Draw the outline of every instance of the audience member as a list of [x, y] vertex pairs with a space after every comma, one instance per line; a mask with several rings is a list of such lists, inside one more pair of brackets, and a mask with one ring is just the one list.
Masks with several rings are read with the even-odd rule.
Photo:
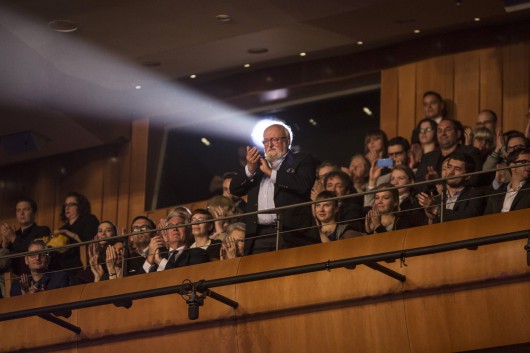
[[[457, 121], [450, 119], [445, 119], [438, 125], [437, 132], [437, 137], [440, 148], [423, 155], [416, 173], [416, 181], [420, 182], [421, 181], [430, 180], [439, 178], [441, 174], [441, 165], [444, 158], [455, 151], [457, 152], [469, 154], [473, 159], [478, 170], [481, 165], [480, 160], [480, 151], [473, 147], [459, 144], [459, 141], [462, 134], [459, 127], [461, 126]], [[418, 188], [424, 192], [428, 188], [425, 186]], [[471, 182], [476, 183], [475, 178]]]
[[388, 188], [393, 188], [392, 184], [388, 183], [386, 184], [382, 184], [377, 187], [378, 192], [375, 193], [375, 198], [373, 207], [367, 214], [365, 220], [365, 227], [368, 234], [380, 233], [395, 230], [408, 228], [409, 225], [407, 217], [398, 215], [399, 195], [397, 189], [388, 190]]
[[[240, 196], [248, 195], [248, 212], [275, 208], [310, 201], [310, 192], [315, 180], [315, 169], [314, 160], [310, 155], [303, 153], [293, 153], [289, 148], [292, 141], [292, 134], [286, 126], [279, 124], [274, 124], [265, 129], [263, 144], [265, 148], [265, 158], [260, 155], [257, 148], [247, 146], [247, 164], [245, 168], [245, 172], [234, 177], [230, 185], [230, 193]], [[249, 217], [245, 218], [248, 239], [245, 243], [245, 254], [253, 254], [276, 250], [277, 214], [273, 213]], [[297, 230], [311, 226], [311, 208], [306, 206], [291, 208], [279, 213], [282, 236], [281, 247], [292, 247], [316, 243], [320, 239], [312, 239], [307, 232]]]
[[244, 255], [245, 243], [245, 236], [246, 228], [245, 223], [239, 222], [235, 222], [237, 223], [232, 223], [227, 227], [226, 232], [227, 236], [222, 242], [221, 250], [219, 255], [221, 260], [232, 259], [232, 258], [241, 257]]
[[[25, 255], [25, 263], [29, 270], [30, 274], [22, 273], [19, 280], [13, 281], [10, 293], [11, 296], [25, 295], [43, 291], [66, 287], [69, 285], [69, 281], [68, 274], [62, 271], [56, 272], [48, 272], [47, 267], [49, 263], [49, 254], [47, 253]], [[35, 251], [39, 251], [47, 249], [46, 244], [41, 240], [32, 240], [26, 250], [30, 252]]]
[[[93, 238], [100, 241], [96, 243], [91, 243], [88, 247], [88, 254], [91, 271], [83, 271], [83, 274], [79, 273], [77, 274], [87, 282], [98, 281], [101, 279], [101, 275], [108, 274], [109, 270], [107, 269], [106, 262], [109, 250], [108, 250], [110, 238], [117, 236], [117, 228], [111, 221], [104, 221], [99, 224], [96, 236]], [[89, 276], [86, 276], [88, 272], [90, 272]], [[101, 273], [99, 273], [99, 269], [101, 269]]]
[[[91, 213], [91, 205], [87, 198], [82, 194], [75, 192], [69, 192], [66, 197], [64, 205], [61, 211], [61, 220], [65, 223], [60, 229], [52, 231], [54, 235], [65, 235], [69, 240], [69, 242], [82, 242], [92, 240], [97, 233], [99, 222], [96, 216]], [[68, 270], [71, 275], [79, 274], [82, 270], [82, 264], [80, 256], [80, 248], [76, 247], [70, 249], [63, 253], [53, 253], [50, 265], [50, 270]]]
[[129, 236], [128, 240], [130, 249], [127, 254], [126, 259], [126, 267], [124, 270], [124, 275], [128, 276], [145, 273], [143, 265], [149, 252], [149, 245], [151, 238], [156, 235], [156, 224], [149, 218], [145, 216], [137, 216], [132, 221], [130, 230], [134, 235]]
[[98, 257], [92, 257], [90, 260], [91, 270], [94, 276], [94, 282], [97, 282], [105, 280], [111, 280], [124, 277], [125, 259], [124, 253], [125, 249], [123, 240], [119, 239], [110, 239], [105, 249], [104, 262], [97, 262]]
[[343, 239], [354, 237], [362, 235], [361, 233], [356, 231], [347, 223], [342, 223], [338, 224], [337, 222], [339, 207], [339, 200], [326, 200], [338, 196], [332, 191], [325, 190], [318, 194], [315, 201], [322, 200], [320, 202], [313, 204], [313, 212], [316, 226], [315, 231], [318, 233], [322, 243], [326, 242]]
[[195, 241], [190, 246], [191, 249], [198, 248], [205, 250], [208, 254], [210, 261], [215, 260], [219, 260], [221, 241], [219, 240], [214, 240], [210, 239], [215, 227], [213, 222], [201, 223], [196, 223], [214, 219], [212, 215], [207, 209], [197, 209], [192, 212], [191, 219], [191, 232]]
[[410, 227], [422, 226], [424, 217], [420, 206], [417, 200], [414, 187], [410, 185], [415, 182], [413, 171], [408, 165], [397, 165], [392, 169], [390, 183], [394, 186], [404, 186], [398, 189], [399, 199], [399, 217], [407, 217]]
[[357, 154], [352, 157], [348, 170], [353, 184], [353, 188], [355, 189], [356, 193], [364, 193], [367, 189], [369, 172], [370, 168], [370, 163], [363, 154]]
[[477, 118], [476, 125], [477, 128], [485, 128], [489, 130], [493, 136], [495, 136], [497, 132], [497, 119], [498, 121], [497, 115], [495, 112], [489, 109], [485, 109], [481, 111], [480, 111]]
[[315, 182], [311, 191], [311, 200], [315, 200], [316, 196], [322, 191], [325, 190], [324, 179], [329, 172], [334, 171], [340, 170], [339, 165], [334, 162], [330, 161], [323, 161], [316, 169], [316, 178]]
[[[369, 178], [367, 190], [374, 190], [377, 186], [390, 181], [390, 172], [394, 166], [401, 165], [405, 165], [409, 162], [408, 157], [410, 149], [410, 144], [406, 139], [400, 136], [396, 136], [388, 141], [388, 156], [392, 161], [392, 165], [388, 167], [380, 167], [377, 161], [373, 162], [369, 172]], [[373, 206], [374, 194], [367, 194], [364, 198], [364, 206], [369, 207]]]
[[[233, 216], [238, 213], [234, 204], [231, 199], [222, 195], [218, 195], [208, 200], [207, 205], [207, 209], [211, 214], [214, 218], [219, 218]], [[226, 236], [226, 229], [230, 223], [238, 222], [238, 218], [233, 218], [228, 220], [219, 220], [214, 222], [215, 229], [210, 236], [210, 239], [215, 240], [223, 240]]]
[[[351, 197], [342, 199], [339, 203], [338, 216], [337, 221], [346, 222], [352, 225], [353, 228], [358, 231], [364, 231], [362, 219], [362, 207], [363, 197]], [[351, 180], [345, 172], [339, 171], [332, 171], [325, 176], [324, 182], [326, 186], [326, 190], [333, 192], [338, 196], [342, 196], [355, 194]]]
[[[470, 176], [448, 179], [446, 185], [444, 199], [431, 193], [430, 194], [423, 192], [418, 195], [419, 204], [423, 207], [429, 223], [436, 223], [443, 219], [443, 221], [449, 221], [474, 217], [482, 215], [486, 202], [483, 193], [479, 190], [465, 185], [470, 178]], [[454, 152], [446, 157], [444, 161], [445, 166], [442, 170], [442, 177], [444, 178], [462, 175], [475, 170], [474, 160], [467, 154], [458, 152]], [[438, 188], [440, 194], [444, 193], [441, 184]]]
[[230, 193], [230, 184], [233, 178], [238, 173], [234, 172], [228, 172], [223, 175], [223, 181], [222, 188], [223, 186], [223, 191], [222, 195], [229, 198], [233, 202], [234, 206], [237, 211], [237, 213], [245, 213], [246, 211], [247, 203], [241, 197], [234, 195]]
[[511, 181], [498, 189], [493, 194], [489, 196], [486, 207], [485, 214], [489, 214], [503, 212], [507, 212], [515, 210], [525, 209], [530, 207], [530, 184], [528, 180], [530, 172], [530, 166], [517, 166], [521, 164], [530, 163], [530, 149], [526, 147], [521, 147], [510, 152], [507, 158], [507, 166], [514, 167], [510, 169]]
[[[0, 231], [2, 238], [2, 248], [6, 254], [11, 253], [19, 253], [26, 252], [30, 243], [35, 239], [51, 235], [50, 229], [45, 226], [38, 226], [35, 222], [37, 210], [37, 205], [35, 201], [29, 198], [21, 198], [17, 200], [15, 209], [16, 219], [19, 225], [18, 230], [15, 225], [10, 225], [4, 222], [0, 226]], [[11, 260], [12, 272], [19, 277], [27, 269], [24, 257], [15, 258]]]
[[443, 99], [441, 95], [434, 91], [428, 91], [423, 94], [423, 107], [424, 117], [431, 119], [438, 124], [445, 118], [445, 104]]
[[163, 228], [172, 227], [169, 229], [163, 230], [158, 234], [151, 238], [149, 245], [149, 252], [143, 267], [146, 273], [158, 271], [202, 263], [209, 262], [209, 257], [207, 252], [200, 248], [188, 249], [190, 234], [189, 226], [183, 226], [189, 223], [189, 214], [173, 210], [165, 218], [160, 220], [157, 228]]
[[386, 156], [387, 143], [388, 139], [386, 133], [379, 129], [375, 129], [368, 132], [365, 137], [365, 156], [371, 164], [376, 160], [383, 158]]
[[410, 154], [411, 166], [413, 169], [417, 167], [420, 161], [422, 156], [427, 153], [434, 151], [438, 146], [437, 137], [437, 133], [436, 135], [438, 125], [435, 121], [429, 118], [422, 118], [419, 122], [413, 132], [411, 140], [411, 150]]

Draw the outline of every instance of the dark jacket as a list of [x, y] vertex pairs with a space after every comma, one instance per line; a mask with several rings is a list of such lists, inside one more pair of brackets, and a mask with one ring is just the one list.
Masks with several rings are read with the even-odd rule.
[[[457, 201], [454, 205], [453, 210], [443, 208], [443, 222], [463, 219], [480, 216], [483, 214], [486, 205], [486, 201], [484, 194], [481, 190], [466, 186], [461, 192], [457, 199]], [[435, 199], [435, 204], [440, 204], [441, 200], [439, 195]], [[440, 214], [435, 218], [434, 222], [440, 222]]]
[[[316, 177], [315, 170], [315, 160], [307, 153], [294, 153], [289, 150], [286, 156], [277, 172], [276, 182], [274, 186], [274, 202], [276, 207], [280, 207], [310, 201], [310, 193]], [[240, 196], [248, 195], [247, 212], [258, 211], [258, 197], [261, 181], [264, 175], [259, 169], [255, 175], [248, 179], [244, 171], [233, 177], [230, 186], [230, 192], [235, 195]], [[281, 212], [280, 217], [282, 230], [289, 229], [289, 230], [307, 227], [311, 227], [312, 215], [310, 206], [303, 206], [289, 209]], [[307, 231], [302, 234], [284, 233], [283, 240], [287, 247], [319, 243], [321, 240], [310, 236]], [[247, 236], [255, 234], [257, 228], [257, 215], [245, 218]]]
[[[69, 277], [67, 273], [62, 271], [60, 272], [55, 272], [45, 273], [39, 281], [35, 282], [35, 287], [41, 291], [45, 290], [49, 290], [66, 287], [69, 285]], [[10, 296], [17, 296], [22, 295], [20, 283], [18, 280], [13, 282], [10, 292]], [[30, 275], [30, 281], [32, 281], [32, 277]]]
[[[500, 213], [502, 209], [504, 201], [508, 186], [508, 183], [497, 190], [492, 192], [492, 195], [488, 197], [486, 208], [484, 214], [489, 214]], [[510, 211], [523, 209], [530, 208], [530, 184], [527, 180], [517, 194], [510, 208]]]
[[[26, 252], [28, 248], [30, 243], [34, 240], [51, 234], [50, 228], [43, 226], [39, 226], [34, 223], [34, 224], [22, 231], [20, 229], [16, 231], [16, 238], [14, 242], [8, 246], [10, 253], [17, 253]], [[30, 274], [29, 273], [25, 264], [24, 257], [17, 258], [12, 258], [12, 271], [18, 276], [24, 273]]]

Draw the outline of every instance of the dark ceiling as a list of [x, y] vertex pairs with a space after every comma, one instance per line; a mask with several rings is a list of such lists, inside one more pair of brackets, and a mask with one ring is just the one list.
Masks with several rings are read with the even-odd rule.
[[[129, 119], [145, 116], [173, 114], [175, 109], [192, 100], [190, 92], [184, 87], [175, 86], [175, 82], [194, 82], [190, 75], [197, 75], [196, 81], [241, 72], [250, 72], [274, 66], [304, 62], [345, 53], [356, 53], [447, 32], [499, 25], [519, 21], [530, 17], [530, 9], [507, 13], [502, 0], [400, 0], [193, 0], [77, 0], [0, 0], [0, 80], [3, 94], [0, 100], [0, 166], [40, 157], [109, 143], [128, 134], [125, 122]], [[63, 27], [62, 33], [53, 29], [49, 23], [58, 19], [76, 27]], [[249, 53], [250, 49], [260, 49], [263, 53]]]

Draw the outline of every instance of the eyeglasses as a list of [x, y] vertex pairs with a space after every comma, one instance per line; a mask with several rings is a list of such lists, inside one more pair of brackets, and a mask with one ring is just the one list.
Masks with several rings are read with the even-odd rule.
[[132, 232], [143, 232], [151, 229], [148, 225], [144, 225], [142, 226], [138, 226], [132, 227]]
[[517, 160], [512, 163], [514, 164], [525, 164], [530, 163], [530, 161], [528, 160]]
[[524, 148], [525, 146], [521, 144], [517, 144], [519, 145], [511, 146], [506, 147], [506, 151], [509, 152], [513, 151], [517, 149]]
[[71, 207], [78, 206], [78, 203], [74, 202], [69, 202], [71, 203], [66, 203], [65, 202], [64, 207]]
[[421, 133], [428, 133], [434, 131], [434, 129], [430, 127], [426, 128], [420, 128], [419, 131]]
[[192, 217], [191, 222], [200, 222], [208, 220], [207, 218], [203, 217], [199, 218], [193, 218]]
[[281, 141], [285, 139], [289, 139], [286, 137], [272, 137], [274, 138], [267, 139], [262, 141], [262, 142], [264, 146], [270, 143], [277, 144]]

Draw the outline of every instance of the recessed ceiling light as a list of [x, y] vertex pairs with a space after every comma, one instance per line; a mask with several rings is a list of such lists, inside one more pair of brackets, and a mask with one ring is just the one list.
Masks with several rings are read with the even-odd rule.
[[251, 48], [247, 50], [248, 53], [253, 54], [261, 54], [269, 52], [267, 48], [261, 48], [257, 47], [255, 48]]
[[216, 19], [222, 22], [229, 22], [233, 19], [228, 15], [224, 14], [220, 14], [216, 16]]
[[418, 34], [421, 32], [419, 29], [415, 29], [413, 32], [413, 33]]
[[247, 64], [242, 65], [245, 67], [243, 68], [249, 68], [251, 65], [247, 63]]
[[209, 140], [207, 138], [203, 137], [202, 139], [201, 137], [201, 142], [206, 146], [210, 146], [211, 144]]
[[372, 111], [367, 107], [363, 107], [363, 111], [366, 115], [371, 116], [373, 115]]
[[315, 119], [311, 118], [310, 120], [309, 118], [309, 123], [314, 126], [318, 125], [317, 124], [317, 121]]
[[76, 31], [79, 27], [76, 23], [70, 20], [53, 20], [48, 23], [49, 26], [56, 31], [65, 33], [72, 32]]
[[190, 76], [191, 79], [195, 79], [197, 76], [198, 75], [192, 74]]
[[304, 52], [300, 52], [302, 53], [299, 53], [299, 56], [303, 57], [307, 55], [308, 54]]
[[143, 87], [141, 85], [135, 85], [135, 89], [139, 90]]
[[365, 43], [362, 41], [357, 41], [357, 45], [362, 45]]
[[481, 19], [477, 17], [475, 18], [474, 19], [475, 22], [479, 22], [480, 20]]

